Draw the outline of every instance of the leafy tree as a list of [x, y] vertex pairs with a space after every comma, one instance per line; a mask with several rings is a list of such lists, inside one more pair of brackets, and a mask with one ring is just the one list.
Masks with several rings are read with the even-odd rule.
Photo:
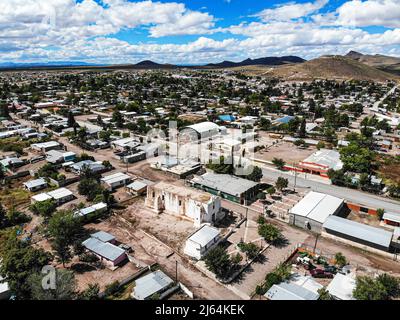
[[335, 264], [339, 266], [339, 267], [343, 267], [343, 266], [347, 265], [347, 260], [345, 256], [340, 252], [339, 252], [337, 253], [336, 253], [334, 258], [335, 260]]
[[382, 220], [383, 218], [383, 214], [384, 216], [385, 210], [380, 208], [376, 211], [377, 213], [377, 217], [380, 219], [378, 220]]
[[44, 289], [42, 285], [43, 274], [39, 273], [35, 273], [29, 276], [28, 283], [31, 289], [32, 300], [72, 300], [76, 298], [77, 294], [77, 286], [75, 277], [73, 271], [63, 270], [56, 270], [56, 274], [55, 289]]
[[97, 195], [102, 193], [103, 189], [98, 181], [92, 178], [84, 178], [79, 182], [78, 186], [78, 190], [79, 194], [84, 195], [86, 196], [88, 201], [93, 201]]
[[208, 269], [214, 273], [217, 277], [222, 279], [227, 278], [231, 271], [233, 266], [233, 263], [230, 257], [226, 251], [223, 247], [220, 245], [210, 250], [204, 258], [205, 264]]
[[4, 208], [2, 204], [0, 202], [0, 229], [2, 229], [8, 227], [9, 223], [6, 210]]
[[271, 224], [266, 223], [258, 226], [258, 234], [264, 238], [268, 243], [274, 243], [281, 239], [282, 239], [282, 234], [280, 230], [278, 228]]
[[372, 164], [375, 158], [374, 152], [367, 148], [361, 147], [355, 143], [351, 142], [348, 146], [340, 148], [340, 153], [341, 159], [344, 165], [343, 168], [346, 171], [361, 173], [365, 173], [369, 174], [371, 172]]
[[334, 299], [329, 292], [324, 286], [323, 288], [319, 289], [318, 292], [319, 296], [319, 300], [334, 300]]
[[276, 191], [275, 187], [272, 186], [267, 189], [267, 193], [271, 196], [276, 193]]
[[239, 249], [246, 254], [246, 255], [249, 260], [253, 259], [257, 256], [260, 251], [260, 249], [256, 244], [252, 243], [246, 243], [242, 242], [238, 244]]
[[249, 180], [257, 182], [261, 180], [263, 176], [263, 173], [261, 168], [257, 166], [254, 166], [253, 169], [252, 173], [246, 176], [245, 178]]
[[303, 118], [300, 125], [299, 132], [299, 137], [303, 138], [306, 137], [306, 121], [304, 117]]
[[391, 294], [393, 291], [398, 289], [398, 279], [390, 276], [385, 276], [385, 278], [380, 278], [374, 279], [370, 277], [366, 276], [359, 276], [356, 280], [356, 287], [353, 292], [353, 296], [358, 300], [388, 300], [392, 297]]
[[279, 170], [283, 170], [283, 169], [285, 165], [286, 164], [284, 160], [279, 158], [273, 158], [272, 162]]
[[51, 255], [42, 249], [33, 248], [28, 242], [19, 240], [16, 235], [16, 230], [10, 230], [10, 231], [2, 235], [0, 243], [0, 255], [2, 262], [0, 266], [0, 275], [4, 278], [6, 278], [11, 291], [16, 295], [17, 299], [30, 299], [31, 295], [31, 288], [27, 280], [31, 274], [40, 272], [43, 267], [51, 261]]
[[69, 128], [73, 128], [76, 124], [76, 122], [73, 114], [71, 111], [68, 113], [68, 117], [67, 122]]
[[123, 126], [123, 117], [121, 113], [117, 110], [118, 111], [114, 111], [112, 115], [112, 122], [114, 122], [118, 128], [122, 128]]
[[325, 148], [325, 143], [321, 141], [320, 140], [317, 144], [316, 148], [319, 150]]
[[275, 188], [280, 191], [281, 191], [286, 188], [287, 188], [289, 183], [288, 179], [282, 177], [278, 177], [278, 178], [275, 184]]
[[79, 241], [84, 233], [82, 225], [80, 219], [76, 219], [73, 213], [69, 211], [59, 211], [50, 218], [47, 228], [47, 231], [51, 239], [52, 243], [52, 249], [56, 252], [59, 262], [60, 260], [65, 267], [65, 263], [69, 262], [72, 257], [72, 253], [71, 246], [75, 243]]
[[96, 284], [89, 284], [87, 289], [79, 293], [78, 298], [80, 300], [99, 300], [100, 287], [99, 284], [95, 283]]
[[46, 217], [48, 217], [52, 215], [55, 211], [57, 206], [55, 201], [52, 199], [51, 199], [43, 201], [34, 203], [35, 204], [30, 205], [30, 209], [34, 214], [39, 215]]

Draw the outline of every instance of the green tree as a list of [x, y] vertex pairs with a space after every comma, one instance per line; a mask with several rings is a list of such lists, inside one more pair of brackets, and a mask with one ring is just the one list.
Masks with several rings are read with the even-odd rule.
[[59, 211], [50, 218], [47, 228], [47, 231], [51, 239], [52, 247], [55, 252], [59, 260], [65, 267], [65, 263], [69, 262], [72, 257], [72, 246], [81, 239], [84, 232], [81, 221], [75, 217], [73, 213], [69, 211]]
[[68, 113], [68, 117], [67, 122], [69, 128], [73, 128], [76, 124], [76, 122], [73, 114], [71, 111]]
[[319, 289], [318, 292], [319, 296], [319, 300], [334, 300], [334, 299], [329, 292], [324, 286], [323, 288]]
[[222, 279], [227, 278], [231, 271], [233, 266], [233, 262], [231, 261], [230, 257], [226, 251], [223, 247], [220, 245], [210, 250], [204, 258], [205, 264], [208, 269], [209, 270], [214, 273], [217, 277]]
[[299, 132], [299, 137], [303, 138], [306, 137], [306, 121], [304, 117], [303, 118], [300, 125]]
[[42, 215], [40, 216], [48, 217], [52, 215], [55, 211], [57, 206], [55, 201], [53, 199], [49, 199], [49, 200], [42, 201], [40, 202], [36, 202], [29, 207], [32, 212], [37, 215]]
[[388, 297], [387, 291], [384, 285], [380, 282], [374, 279], [367, 276], [359, 276], [356, 280], [356, 287], [353, 292], [353, 296], [358, 300], [388, 300], [389, 296]]
[[377, 212], [377, 216], [380, 221], [383, 219], [383, 214], [384, 216], [385, 210], [380, 208], [375, 212]]
[[334, 258], [335, 260], [335, 264], [339, 266], [339, 267], [343, 267], [343, 266], [347, 265], [347, 260], [345, 256], [340, 252], [339, 252], [337, 253], [336, 253]]
[[28, 242], [19, 240], [16, 235], [16, 230], [10, 230], [9, 232], [3, 233], [0, 242], [0, 255], [2, 262], [0, 266], [0, 275], [4, 278], [6, 278], [11, 291], [19, 299], [31, 299], [31, 289], [27, 280], [31, 274], [40, 272], [43, 267], [51, 261], [51, 255], [42, 249], [33, 248]]
[[282, 239], [282, 234], [280, 230], [275, 226], [271, 224], [266, 223], [258, 226], [258, 234], [262, 237], [269, 243], [274, 243]]
[[94, 283], [96, 284], [89, 284], [87, 288], [83, 291], [79, 293], [78, 298], [80, 300], [99, 300], [100, 287], [98, 283]]
[[325, 143], [321, 141], [320, 140], [317, 144], [316, 148], [319, 150], [325, 148]]
[[39, 273], [35, 273], [29, 276], [28, 283], [31, 289], [32, 300], [72, 300], [76, 298], [77, 294], [77, 286], [75, 277], [73, 271], [63, 270], [56, 270], [56, 274], [55, 289], [44, 289], [42, 285], [43, 274]]
[[275, 184], [275, 188], [280, 191], [281, 191], [286, 188], [287, 188], [289, 183], [288, 179], [282, 177], [278, 177], [278, 178]]
[[248, 181], [249, 180], [257, 182], [261, 180], [263, 176], [263, 173], [261, 168], [257, 166], [254, 166], [252, 172], [248, 175], [245, 177]]
[[272, 162], [279, 170], [283, 170], [283, 169], [285, 165], [286, 164], [284, 160], [279, 158], [273, 158]]
[[238, 244], [239, 249], [246, 254], [247, 259], [249, 259], [250, 260], [256, 258], [260, 251], [260, 249], [256, 244], [252, 243], [246, 243], [242, 242]]
[[9, 221], [7, 216], [7, 212], [1, 203], [0, 204], [0, 229], [1, 229], [5, 228], [9, 226]]

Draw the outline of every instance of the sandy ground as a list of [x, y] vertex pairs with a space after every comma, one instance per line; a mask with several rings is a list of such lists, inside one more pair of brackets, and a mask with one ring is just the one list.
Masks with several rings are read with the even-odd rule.
[[306, 149], [300, 149], [291, 143], [281, 142], [267, 149], [264, 149], [254, 154], [256, 159], [267, 161], [271, 161], [275, 158], [282, 158], [288, 164], [298, 163], [298, 162], [303, 160], [315, 152], [317, 150], [313, 147], [309, 147]]

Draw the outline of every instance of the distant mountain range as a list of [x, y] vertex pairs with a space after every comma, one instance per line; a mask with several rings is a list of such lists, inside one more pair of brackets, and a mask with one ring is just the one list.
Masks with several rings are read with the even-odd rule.
[[56, 62], [40, 63], [0, 63], [0, 70], [41, 70], [64, 69], [83, 69], [106, 70], [133, 69], [137, 70], [146, 69], [176, 69], [180, 68], [203, 69], [231, 69], [250, 74], [282, 78], [294, 80], [301, 79], [303, 80], [321, 78], [328, 79], [357, 79], [364, 80], [385, 81], [391, 79], [399, 79], [400, 71], [400, 58], [381, 55], [365, 55], [355, 51], [351, 51], [344, 56], [324, 56], [308, 61], [296, 56], [270, 57], [266, 57], [255, 59], [247, 59], [240, 62], [226, 61], [204, 65], [183, 65], [163, 64], [148, 60], [142, 61], [136, 64], [106, 65], [94, 64], [83, 62], [60, 61]]
[[400, 76], [400, 58], [396, 57], [389, 56], [377, 54], [375, 55], [366, 55], [355, 51], [351, 51], [345, 56], [347, 57], [383, 71], [395, 74]]
[[30, 68], [36, 68], [57, 67], [70, 67], [91, 66], [102, 66], [99, 64], [94, 64], [83, 62], [61, 61], [54, 61], [56, 62], [38, 63], [20, 63], [8, 62], [0, 63], [0, 68], [3, 69], [18, 69], [23, 68], [21, 69]]
[[205, 67], [222, 68], [228, 68], [246, 66], [264, 65], [271, 66], [277, 66], [281, 65], [298, 63], [302, 63], [306, 61], [302, 58], [295, 56], [285, 56], [281, 57], [267, 57], [255, 59], [251, 59], [249, 58], [240, 62], [224, 61], [220, 63], [214, 64], [209, 64]]
[[307, 61], [299, 57], [291, 56], [286, 57], [267, 57], [256, 59], [247, 59], [241, 62], [225, 61], [217, 64], [199, 65], [182, 65], [162, 64], [147, 60], [134, 64], [109, 65], [101, 64], [95, 64], [83, 62], [60, 61], [56, 62], [38, 63], [14, 63], [12, 62], [0, 63], [0, 69], [34, 69], [38, 68], [42, 69], [55, 68], [97, 67], [116, 69], [122, 68], [131, 69], [168, 69], [184, 67], [194, 68], [198, 67], [205, 68], [226, 68], [242, 66], [259, 65], [266, 65], [275, 66], [293, 63], [301, 63]]

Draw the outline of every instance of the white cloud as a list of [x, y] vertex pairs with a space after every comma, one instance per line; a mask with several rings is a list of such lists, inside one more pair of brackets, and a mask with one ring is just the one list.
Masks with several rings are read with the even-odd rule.
[[292, 2], [281, 5], [273, 9], [265, 9], [254, 16], [261, 18], [264, 22], [273, 21], [287, 21], [300, 18], [311, 15], [321, 9], [327, 4], [329, 0], [316, 0], [315, 2], [301, 3], [296, 3]]
[[361, 27], [374, 26], [381, 26], [391, 28], [400, 28], [400, 0], [368, 0], [364, 1], [358, 0], [352, 0], [347, 2], [346, 2], [335, 11], [337, 12], [332, 12], [326, 15], [315, 15], [315, 20], [322, 24], [338, 25], [345, 26]]

